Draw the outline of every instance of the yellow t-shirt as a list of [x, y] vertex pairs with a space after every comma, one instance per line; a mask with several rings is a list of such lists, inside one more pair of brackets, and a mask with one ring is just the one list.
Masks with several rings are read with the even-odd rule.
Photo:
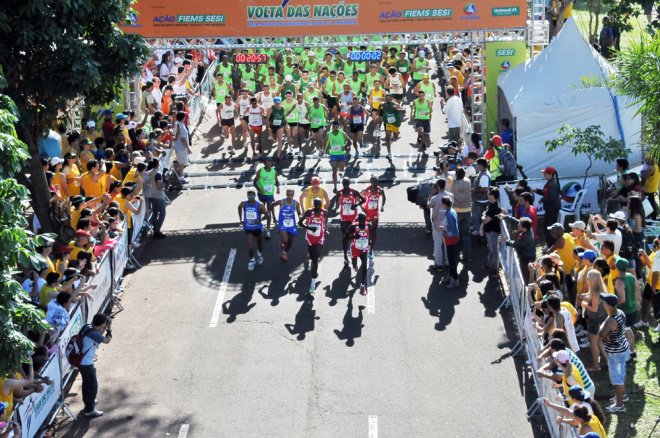
[[615, 266], [613, 269], [611, 265], [612, 260], [616, 258], [617, 256], [618, 255], [614, 254], [605, 259], [607, 260], [606, 261], [610, 267], [610, 275], [614, 283], [616, 280], [619, 276], [618, 271]]
[[96, 183], [91, 178], [95, 175], [90, 172], [86, 172], [86, 173], [82, 175], [82, 181], [81, 186], [84, 191], [86, 196], [93, 196], [96, 198], [100, 197], [104, 192], [103, 182], [103, 178], [100, 178]]
[[13, 410], [13, 391], [10, 392], [9, 395], [5, 395], [1, 389], [5, 382], [9, 378], [0, 378], [0, 402], [8, 403], [8, 407], [5, 410], [5, 415], [0, 420], [6, 422], [10, 417]]
[[[576, 381], [578, 385], [584, 388], [584, 383], [581, 376], [579, 369], [573, 365], [572, 367], [572, 371], [571, 375]], [[568, 385], [565, 373], [562, 377], [562, 383], [564, 387], [564, 393], [568, 395], [569, 391], [570, 385]], [[570, 407], [574, 403], [572, 399], [567, 401]]]
[[320, 187], [318, 187], [319, 191], [316, 193], [312, 193], [312, 189], [311, 186], [307, 192], [307, 195], [305, 199], [305, 210], [307, 210], [313, 207], [313, 203], [314, 199], [318, 198], [322, 200], [322, 208], [325, 208], [324, 190]]
[[573, 248], [575, 247], [575, 243], [571, 235], [567, 233], [564, 233], [564, 247], [560, 249], [556, 249], [558, 254], [563, 263], [563, 269], [565, 273], [569, 274], [574, 267], [576, 263], [575, 259], [573, 257]]
[[643, 187], [643, 191], [646, 193], [653, 193], [657, 192], [659, 187], [660, 181], [660, 169], [658, 165], [654, 165], [655, 171], [653, 175], [649, 178], [645, 180]]
[[614, 284], [614, 280], [611, 275], [612, 274], [608, 274], [608, 275], [604, 277], [604, 282], [606, 283], [607, 291], [610, 294], [615, 294]]
[[80, 217], [81, 211], [82, 210], [76, 210], [73, 206], [71, 209], [71, 226], [75, 229], [77, 229], [77, 225]]
[[131, 181], [136, 183], [143, 178], [139, 175], [137, 173], [137, 168], [132, 168], [127, 174], [123, 181], [125, 187], [126, 183], [127, 182]]
[[126, 203], [129, 201], [122, 196], [122, 195], [119, 195], [115, 197], [115, 201], [119, 203], [121, 211], [124, 213], [128, 228], [131, 228], [131, 216], [132, 212], [126, 208]]
[[46, 285], [44, 285], [39, 293], [39, 304], [43, 306], [47, 306], [49, 302], [48, 297], [48, 293], [52, 292], [57, 290]]
[[[80, 181], [68, 181], [67, 184], [67, 189], [70, 197], [80, 194]], [[69, 166], [65, 167], [69, 170], [69, 177], [71, 178], [76, 177], [80, 177], [80, 172], [77, 167], [78, 166], [74, 165], [69, 167]]]
[[369, 95], [370, 99], [371, 97], [372, 105], [373, 109], [379, 109], [379, 108], [383, 101], [384, 96], [383, 89], [375, 90], [373, 87]]

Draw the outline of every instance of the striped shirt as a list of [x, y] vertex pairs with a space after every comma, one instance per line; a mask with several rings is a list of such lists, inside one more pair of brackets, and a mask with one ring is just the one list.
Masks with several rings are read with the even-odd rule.
[[617, 326], [615, 330], [611, 331], [603, 340], [604, 348], [607, 353], [621, 353], [626, 352], [629, 348], [629, 344], [625, 336], [625, 315], [621, 309], [617, 309], [617, 313], [611, 317], [617, 322]]
[[577, 368], [581, 376], [585, 389], [591, 392], [593, 398], [595, 386], [592, 380], [588, 374], [582, 362], [576, 354], [570, 349], [566, 349], [569, 355], [569, 360], [571, 364]]

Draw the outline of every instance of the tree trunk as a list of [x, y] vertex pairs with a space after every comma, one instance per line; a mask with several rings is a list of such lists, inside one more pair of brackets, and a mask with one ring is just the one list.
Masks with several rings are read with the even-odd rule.
[[19, 127], [17, 130], [20, 138], [28, 145], [28, 150], [31, 156], [27, 167], [23, 170], [23, 174], [17, 175], [17, 181], [29, 188], [31, 195], [31, 204], [35, 214], [39, 220], [43, 232], [53, 232], [54, 230], [50, 220], [49, 205], [51, 197], [44, 171], [41, 162], [38, 150], [38, 139], [32, 136], [30, 132]]
[[573, 0], [567, 0], [560, 5], [557, 9], [556, 25], [553, 27], [551, 26], [552, 33], [552, 37], [556, 36], [560, 31], [565, 23], [564, 14], [566, 10], [573, 2]]

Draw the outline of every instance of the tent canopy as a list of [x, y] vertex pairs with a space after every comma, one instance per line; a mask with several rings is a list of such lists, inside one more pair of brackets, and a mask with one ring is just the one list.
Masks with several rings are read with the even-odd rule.
[[[625, 138], [627, 146], [634, 151], [629, 159], [632, 164], [641, 160], [640, 139], [641, 117], [635, 115], [637, 108], [627, 96], [617, 96], [614, 90], [606, 88], [585, 88], [582, 84], [583, 79], [592, 77], [603, 80], [615, 73], [615, 69], [585, 40], [571, 16], [558, 35], [540, 54], [502, 74], [498, 79], [500, 113], [511, 113], [516, 134], [516, 152], [518, 161], [530, 178], [547, 165], [555, 166], [562, 176], [582, 176], [588, 164], [588, 158], [582, 155], [574, 156], [570, 151], [570, 147], [563, 147], [551, 153], [547, 153], [544, 142], [558, 136], [557, 131], [564, 124], [582, 128], [592, 125], [600, 126], [606, 138], [610, 136], [616, 139]], [[611, 171], [615, 165], [596, 160], [589, 173], [595, 174]]]

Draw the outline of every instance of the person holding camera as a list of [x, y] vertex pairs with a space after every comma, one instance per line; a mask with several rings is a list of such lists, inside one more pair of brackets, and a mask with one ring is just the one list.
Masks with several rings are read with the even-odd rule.
[[428, 208], [431, 209], [432, 217], [432, 232], [434, 244], [434, 269], [440, 272], [449, 264], [444, 241], [444, 223], [447, 210], [442, 202], [443, 197], [449, 197], [453, 201], [453, 195], [445, 190], [447, 181], [440, 177], [431, 188], [431, 194], [428, 203]]
[[84, 355], [78, 368], [82, 379], [82, 396], [85, 407], [84, 410], [84, 415], [88, 417], [95, 418], [103, 415], [103, 412], [96, 409], [95, 406], [97, 402], [96, 397], [98, 390], [98, 382], [94, 362], [94, 358], [99, 345], [111, 343], [112, 337], [111, 324], [112, 320], [110, 316], [103, 314], [97, 314], [92, 318], [92, 323], [86, 325], [81, 329], [80, 334], [83, 338], [82, 345], [82, 350]]

